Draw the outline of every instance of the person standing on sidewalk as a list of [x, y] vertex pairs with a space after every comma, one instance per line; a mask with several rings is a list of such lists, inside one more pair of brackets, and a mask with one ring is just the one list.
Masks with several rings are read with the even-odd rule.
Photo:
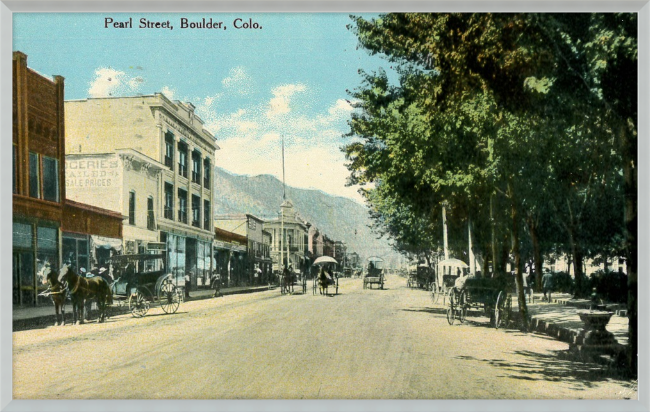
[[[552, 275], [550, 271], [546, 271], [543, 276], [541, 282], [542, 282], [544, 297], [545, 301], [547, 299], [550, 304], [551, 301], [551, 294], [553, 285], [552, 276]], [[548, 300], [547, 297], [547, 292], [548, 294]]]

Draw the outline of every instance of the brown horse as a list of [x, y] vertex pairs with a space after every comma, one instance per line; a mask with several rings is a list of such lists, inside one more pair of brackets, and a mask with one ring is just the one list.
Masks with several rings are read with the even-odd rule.
[[67, 285], [58, 281], [58, 272], [53, 270], [48, 266], [43, 274], [44, 276], [44, 283], [46, 283], [50, 286], [46, 292], [51, 298], [55, 308], [56, 321], [54, 326], [61, 326], [65, 325], [65, 302], [67, 295]]
[[58, 278], [59, 282], [67, 282], [69, 291], [71, 297], [73, 313], [73, 324], [84, 324], [84, 313], [86, 300], [96, 298], [99, 311], [98, 322], [104, 322], [106, 318], [107, 306], [112, 303], [112, 293], [109, 284], [101, 277], [97, 276], [90, 278], [85, 278], [80, 276], [71, 269], [69, 265], [64, 265], [61, 269]]
[[292, 270], [286, 269], [283, 272], [281, 284], [281, 289], [282, 293], [293, 293], [294, 289], [294, 285], [297, 279], [296, 274]]
[[320, 294], [323, 295], [327, 295], [328, 293], [328, 287], [333, 284], [335, 283], [332, 275], [324, 270], [324, 268], [321, 268], [321, 270], [319, 274], [319, 278]]

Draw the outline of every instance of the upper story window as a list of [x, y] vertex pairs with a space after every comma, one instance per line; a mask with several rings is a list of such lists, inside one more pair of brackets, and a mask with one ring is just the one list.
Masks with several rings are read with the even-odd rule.
[[48, 201], [59, 202], [59, 172], [58, 159], [42, 156], [42, 160], [43, 178], [42, 177], [43, 185], [43, 198]]
[[172, 184], [165, 182], [164, 192], [165, 198], [164, 197], [165, 202], [164, 209], [164, 216], [166, 219], [173, 220], [174, 205], [173, 186]]
[[13, 158], [12, 156], [13, 165], [12, 163], [13, 168], [12, 181], [13, 189], [13, 193], [16, 193], [17, 189], [16, 188], [17, 177], [16, 162], [16, 153], [17, 149], [16, 144], [12, 145], [13, 151]]
[[147, 200], [147, 228], [150, 230], [155, 230], [156, 228], [155, 220], [154, 207], [154, 200], [152, 196], [149, 196]]
[[187, 191], [186, 191], [182, 189], [178, 189], [178, 198], [179, 202], [178, 217], [178, 221], [183, 223], [187, 223]]
[[131, 225], [135, 225], [136, 197], [136, 195], [134, 191], [130, 191], [129, 194], [129, 224]]
[[41, 198], [40, 175], [40, 169], [39, 158], [38, 154], [29, 152], [29, 196], [35, 198]]
[[165, 137], [165, 153], [164, 164], [171, 169], [173, 169], [174, 159], [174, 135], [170, 132], [166, 132]]
[[250, 219], [249, 222], [249, 229], [254, 230], [256, 229], [256, 221], [252, 219]]
[[183, 143], [179, 142], [178, 147], [179, 158], [178, 167], [178, 173], [182, 176], [187, 178], [188, 174], [187, 165], [187, 146]]
[[60, 202], [59, 167], [58, 159], [40, 155], [36, 153], [30, 152], [29, 155], [29, 196], [35, 198], [56, 202]]
[[201, 183], [201, 156], [200, 152], [196, 151], [195, 150], [192, 154], [192, 182], [199, 184]]
[[201, 208], [200, 201], [200, 197], [195, 195], [192, 195], [192, 226], [199, 227], [200, 227], [201, 222], [200, 221], [200, 212]]
[[204, 180], [203, 184], [205, 188], [210, 189], [210, 175], [211, 173], [210, 160], [211, 159], [207, 158], [204, 161]]
[[205, 230], [210, 230], [210, 215], [211, 217], [210, 210], [210, 201], [208, 200], [204, 200], [204, 214], [203, 221], [204, 219], [203, 225]]

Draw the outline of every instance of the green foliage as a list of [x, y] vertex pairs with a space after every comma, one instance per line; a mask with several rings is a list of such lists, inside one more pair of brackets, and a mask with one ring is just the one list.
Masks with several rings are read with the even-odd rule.
[[627, 303], [627, 276], [623, 273], [599, 270], [590, 276], [590, 288], [596, 288], [598, 298], [608, 303]]
[[[460, 13], [438, 14], [402, 13], [384, 15], [373, 21], [354, 16], [351, 28], [357, 35], [361, 46], [373, 54], [382, 54], [399, 72], [399, 84], [391, 85], [384, 72], [362, 73], [362, 86], [351, 93], [359, 110], [351, 116], [349, 136], [355, 140], [345, 147], [351, 183], [369, 184], [366, 194], [378, 226], [386, 228], [383, 233], [417, 249], [417, 239], [406, 226], [417, 217], [420, 227], [439, 235], [440, 205], [447, 201], [451, 227], [459, 228], [470, 219], [475, 226], [478, 243], [484, 250], [491, 241], [491, 230], [502, 241], [518, 226], [535, 229], [539, 236], [538, 246], [547, 250], [561, 250], [592, 257], [620, 252], [630, 239], [623, 230], [623, 192], [632, 190], [623, 184], [623, 170], [636, 156], [620, 146], [621, 135], [633, 143], [636, 138], [636, 14], [518, 14]], [[489, 222], [490, 198], [494, 204], [493, 226]], [[424, 248], [435, 248], [436, 240], [428, 237]]]

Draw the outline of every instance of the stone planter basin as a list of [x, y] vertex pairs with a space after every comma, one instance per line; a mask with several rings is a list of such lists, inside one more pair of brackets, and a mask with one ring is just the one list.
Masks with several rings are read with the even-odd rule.
[[584, 323], [587, 330], [592, 330], [605, 331], [606, 326], [614, 313], [605, 311], [590, 311], [585, 310], [576, 312]]

